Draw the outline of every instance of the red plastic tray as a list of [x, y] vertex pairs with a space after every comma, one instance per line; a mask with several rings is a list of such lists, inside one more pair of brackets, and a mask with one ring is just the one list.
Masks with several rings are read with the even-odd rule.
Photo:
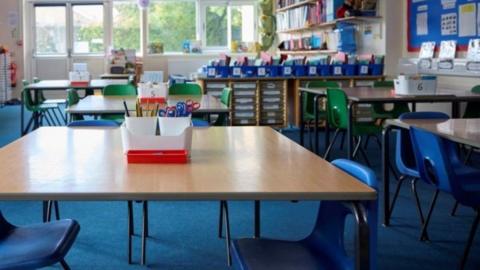
[[188, 150], [131, 150], [127, 152], [127, 159], [128, 163], [144, 163], [142, 164], [151, 163], [188, 163]]
[[70, 84], [70, 86], [79, 87], [85, 87], [89, 86], [89, 83], [91, 82], [85, 81], [71, 81]]
[[166, 98], [164, 97], [152, 97], [146, 98], [148, 97], [143, 97], [141, 98], [140, 99], [140, 103], [144, 104], [147, 103], [153, 104], [158, 103], [166, 103]]

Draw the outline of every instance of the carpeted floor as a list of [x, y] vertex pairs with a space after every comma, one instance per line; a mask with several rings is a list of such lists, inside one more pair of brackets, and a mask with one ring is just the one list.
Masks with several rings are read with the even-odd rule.
[[[456, 269], [461, 256], [474, 214], [473, 210], [461, 206], [456, 217], [450, 217], [449, 213], [455, 201], [447, 194], [441, 194], [432, 218], [429, 234], [432, 241], [428, 243], [418, 241], [419, 232], [417, 213], [407, 184], [402, 191], [392, 218], [392, 225], [386, 228], [379, 224], [378, 229], [378, 269], [407, 269], [411, 270], [446, 269]], [[150, 202], [150, 231], [152, 238], [148, 239], [147, 256], [148, 268], [157, 269], [230, 269], [226, 266], [225, 245], [223, 240], [217, 238], [218, 214], [218, 202]], [[60, 202], [61, 214], [62, 218], [74, 218], [80, 222], [81, 230], [78, 239], [66, 259], [73, 269], [145, 269], [138, 265], [140, 250], [140, 237], [135, 237], [134, 265], [127, 265], [127, 209], [126, 202]], [[263, 202], [262, 207], [262, 235], [266, 237], [286, 239], [300, 239], [308, 234], [312, 228], [319, 202]], [[9, 220], [18, 225], [41, 222], [41, 202], [31, 201], [0, 201], [0, 209]], [[231, 202], [230, 207], [232, 237], [248, 237], [252, 235], [253, 215], [253, 202]], [[0, 109], [0, 147], [9, 143], [19, 137], [19, 106], [8, 106]], [[480, 269], [480, 231], [477, 236], [469, 258], [468, 269]], [[380, 152], [373, 142], [367, 151], [376, 172], [380, 176]], [[433, 191], [431, 187], [420, 183], [419, 190], [424, 210], [428, 207]], [[299, 131], [284, 131], [285, 135], [297, 141]], [[140, 205], [135, 205], [138, 235], [140, 226]], [[346, 152], [336, 149], [333, 157], [344, 157]], [[474, 164], [480, 164], [477, 157]], [[350, 229], [346, 238], [351, 235]], [[380, 203], [380, 210], [384, 207]]]

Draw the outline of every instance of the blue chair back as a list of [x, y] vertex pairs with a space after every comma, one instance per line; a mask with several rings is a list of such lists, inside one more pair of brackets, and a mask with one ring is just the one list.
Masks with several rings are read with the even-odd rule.
[[[354, 269], [355, 262], [355, 258], [350, 257], [346, 254], [344, 244], [344, 231], [346, 218], [351, 214], [351, 210], [346, 206], [340, 202], [330, 201], [321, 201], [319, 209], [316, 224], [314, 230], [310, 236], [304, 240], [313, 248], [327, 254], [330, 259], [330, 265], [326, 265], [324, 269]], [[378, 185], [376, 177], [372, 170], [351, 160], [340, 159], [332, 162], [332, 164], [376, 190], [378, 190]], [[371, 201], [365, 202], [364, 206], [367, 212], [370, 236], [369, 240], [370, 246], [370, 269], [376, 269], [377, 254], [376, 253], [377, 247], [378, 201]]]
[[442, 191], [450, 193], [456, 193], [461, 189], [457, 186], [461, 181], [451, 181], [455, 177], [449, 157], [452, 153], [451, 152], [455, 147], [454, 143], [448, 140], [442, 138], [428, 131], [415, 127], [411, 127], [410, 134], [420, 176], [424, 180], [429, 183], [433, 184]]
[[[396, 141], [395, 162], [398, 170], [401, 174], [413, 177], [419, 177], [414, 155], [411, 143], [410, 135], [408, 130], [400, 130], [397, 134]], [[432, 119], [445, 120], [450, 118], [447, 114], [440, 112], [408, 112], [400, 115], [399, 120], [416, 119]]]
[[68, 127], [118, 127], [119, 125], [116, 121], [110, 120], [83, 120], [79, 121], [74, 121], [68, 124]]

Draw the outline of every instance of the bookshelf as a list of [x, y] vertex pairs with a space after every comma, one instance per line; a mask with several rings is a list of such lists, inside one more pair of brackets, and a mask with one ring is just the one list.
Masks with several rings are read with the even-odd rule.
[[279, 7], [276, 11], [276, 13], [287, 11], [287, 10], [302, 6], [304, 5], [315, 4], [317, 3], [317, 0], [306, 0], [308, 1], [304, 1], [294, 4], [290, 5], [280, 8]]
[[290, 34], [298, 32], [313, 31], [328, 28], [334, 27], [337, 23], [342, 22], [347, 22], [357, 24], [369, 23], [376, 22], [380, 21], [383, 18], [379, 16], [371, 17], [364, 16], [360, 17], [356, 16], [358, 17], [351, 17], [338, 19], [324, 23], [319, 24], [315, 24], [308, 26], [300, 28], [296, 28], [284, 30], [277, 31], [278, 34]]

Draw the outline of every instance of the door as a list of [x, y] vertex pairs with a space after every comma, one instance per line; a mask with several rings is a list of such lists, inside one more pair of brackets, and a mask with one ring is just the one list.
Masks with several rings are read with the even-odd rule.
[[32, 47], [33, 48], [32, 61], [32, 77], [37, 77], [41, 79], [68, 79], [68, 72], [72, 70], [73, 64], [78, 62], [87, 63], [89, 72], [94, 79], [104, 72], [104, 60], [106, 39], [105, 36], [104, 7], [102, 3], [90, 3], [86, 4], [80, 3], [67, 3], [65, 4], [37, 4], [33, 5], [34, 13], [33, 27], [34, 35]]

